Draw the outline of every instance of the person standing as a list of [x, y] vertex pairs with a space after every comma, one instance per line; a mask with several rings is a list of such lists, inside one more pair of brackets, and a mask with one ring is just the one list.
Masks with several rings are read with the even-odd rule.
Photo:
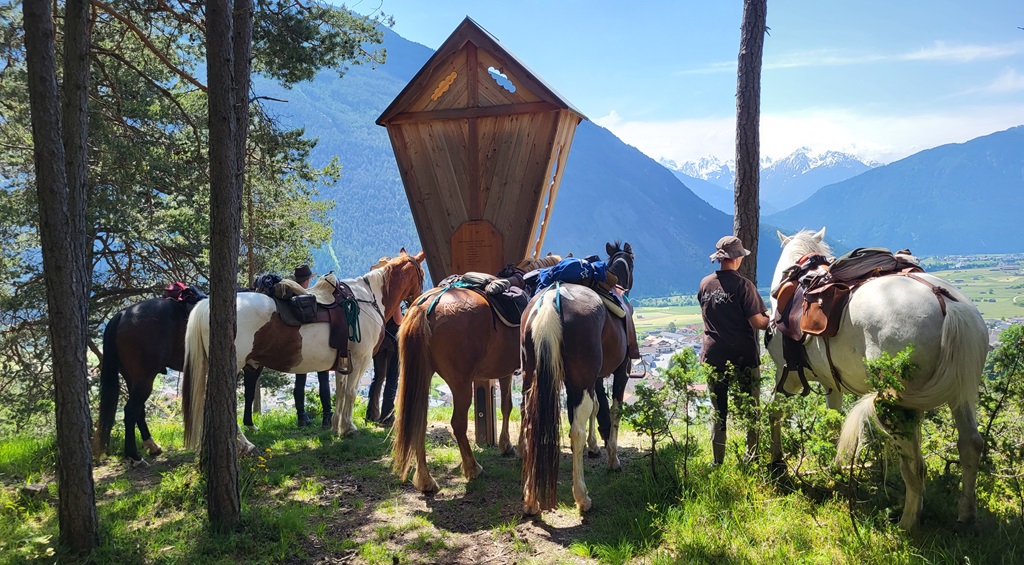
[[[369, 390], [366, 417], [367, 422], [378, 423], [384, 427], [390, 427], [394, 420], [394, 402], [398, 388], [399, 366], [397, 334], [404, 314], [399, 310], [393, 317], [386, 322], [383, 337], [380, 345], [373, 357], [373, 365], [374, 371]], [[379, 268], [387, 263], [387, 258], [382, 258], [371, 270]]]
[[[329, 371], [318, 371], [317, 375], [319, 383], [319, 393], [322, 409], [322, 428], [330, 428], [333, 416], [329, 380], [330, 375]], [[312, 424], [312, 420], [304, 410], [305, 398], [305, 390], [307, 374], [295, 374], [295, 383], [293, 395], [297, 417], [297, 427], [304, 427]], [[295, 268], [292, 279], [305, 289], [307, 289], [314, 274], [308, 264], [303, 264]]]
[[[704, 326], [701, 361], [713, 367], [713, 373], [709, 380], [713, 410], [712, 441], [714, 464], [719, 465], [723, 462], [725, 453], [729, 385], [735, 378], [742, 391], [748, 392], [756, 404], [760, 400], [759, 373], [760, 359], [756, 332], [768, 328], [767, 308], [753, 283], [736, 272], [745, 257], [750, 254], [738, 237], [727, 235], [718, 241], [715, 252], [709, 258], [721, 263], [720, 269], [702, 279], [698, 292]], [[756, 455], [757, 439], [756, 430], [750, 429], [747, 435], [747, 457]]]

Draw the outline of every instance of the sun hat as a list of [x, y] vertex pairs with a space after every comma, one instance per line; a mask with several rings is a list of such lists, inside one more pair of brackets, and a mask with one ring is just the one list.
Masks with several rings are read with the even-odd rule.
[[738, 237], [729, 235], [721, 238], [716, 245], [716, 252], [710, 255], [711, 261], [744, 257], [750, 254], [750, 251], [744, 248], [742, 242]]

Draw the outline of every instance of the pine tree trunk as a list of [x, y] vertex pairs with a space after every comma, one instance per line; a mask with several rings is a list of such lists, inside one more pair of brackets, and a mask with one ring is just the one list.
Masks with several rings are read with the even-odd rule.
[[209, 145], [211, 190], [210, 295], [211, 321], [210, 350], [210, 360], [200, 466], [205, 474], [208, 511], [211, 529], [220, 533], [233, 532], [240, 523], [240, 502], [236, 440], [237, 430], [235, 392], [237, 377], [235, 340], [237, 322], [236, 293], [241, 205], [240, 162], [237, 153], [237, 122], [232, 29], [232, 6], [230, 0], [207, 0], [207, 51], [209, 111]]
[[759, 135], [761, 70], [764, 40], [766, 29], [767, 0], [744, 0], [744, 6], [740, 50], [738, 60], [736, 152], [736, 165], [734, 233], [751, 253], [740, 266], [739, 273], [756, 284], [760, 208], [759, 203]]
[[29, 91], [39, 212], [39, 229], [46, 286], [56, 408], [59, 544], [74, 556], [87, 555], [98, 543], [90, 434], [92, 424], [88, 401], [87, 363], [86, 359], [89, 275], [89, 260], [86, 227], [86, 181], [87, 89], [89, 70], [88, 3], [81, 0], [68, 0], [67, 5], [65, 41], [65, 89], [64, 118], [68, 133], [62, 141], [61, 106], [57, 85], [52, 4], [47, 0], [26, 0], [23, 5]]

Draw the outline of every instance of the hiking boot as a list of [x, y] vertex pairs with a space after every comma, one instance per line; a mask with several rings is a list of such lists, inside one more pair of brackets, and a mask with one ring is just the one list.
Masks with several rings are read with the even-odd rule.
[[308, 414], [304, 412], [297, 415], [297, 427], [305, 427], [311, 425], [312, 421]]
[[395, 418], [392, 415], [377, 422], [377, 425], [385, 429], [391, 428], [393, 426]]
[[324, 413], [322, 420], [322, 425], [320, 426], [324, 429], [327, 429], [331, 427], [333, 418], [333, 412]]

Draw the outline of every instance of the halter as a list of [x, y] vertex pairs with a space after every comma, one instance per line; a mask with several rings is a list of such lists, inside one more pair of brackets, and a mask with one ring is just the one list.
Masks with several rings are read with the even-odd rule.
[[620, 250], [608, 261], [608, 270], [612, 270], [615, 265], [621, 262], [625, 267], [625, 272], [628, 276], [629, 282], [628, 286], [619, 284], [621, 285], [626, 293], [630, 292], [633, 282], [633, 266], [631, 260], [632, 254], [623, 250]]

